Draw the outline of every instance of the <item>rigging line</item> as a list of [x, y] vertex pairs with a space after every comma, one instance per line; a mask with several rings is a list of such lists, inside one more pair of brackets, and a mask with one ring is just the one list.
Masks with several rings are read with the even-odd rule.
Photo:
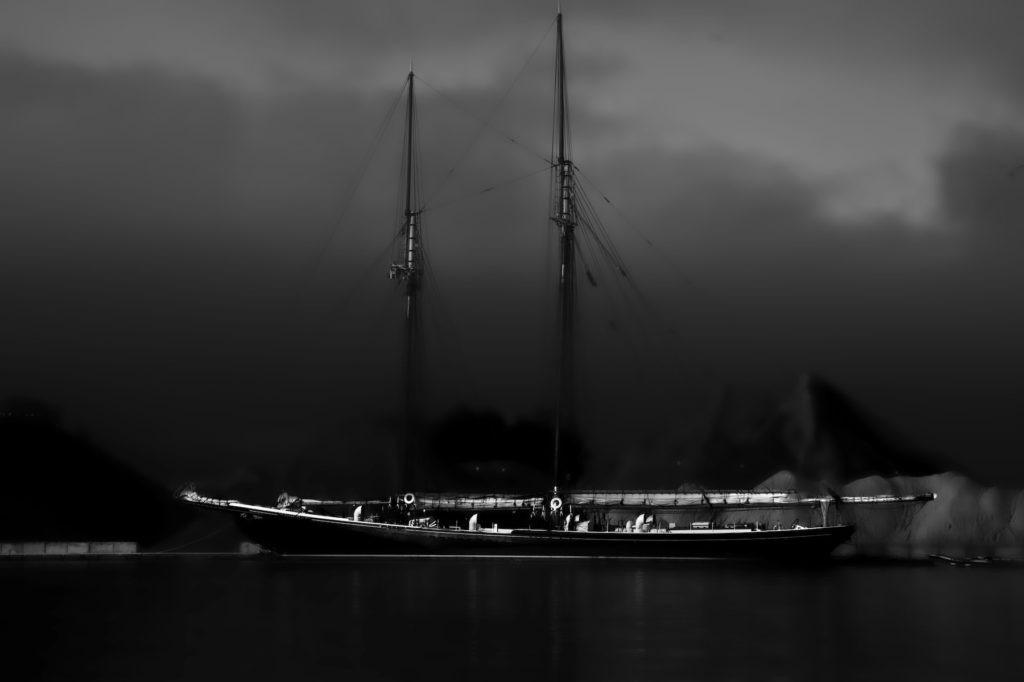
[[583, 209], [588, 217], [588, 228], [594, 232], [602, 248], [619, 268], [621, 276], [627, 276], [625, 260], [612, 239], [598, 213], [592, 203], [588, 194], [580, 188], [579, 193]]
[[435, 212], [439, 209], [481, 194], [488, 193], [494, 190], [513, 184], [517, 183], [548, 171], [550, 169], [546, 166], [542, 169], [511, 178], [465, 194], [459, 196], [431, 207]]
[[334, 315], [343, 312], [372, 271], [380, 267], [382, 271], [385, 269], [381, 263], [393, 250], [398, 237], [396, 236], [390, 240], [386, 246], [370, 261], [368, 266], [357, 276], [352, 286], [347, 293], [332, 306], [332, 315], [323, 317], [320, 324], [324, 324], [328, 319], [332, 319]]
[[404, 81], [403, 85], [393, 100], [384, 118], [378, 128], [367, 151], [361, 159], [357, 169], [357, 173], [354, 181], [349, 188], [342, 202], [342, 210], [328, 239], [323, 245], [317, 257], [316, 263], [311, 272], [315, 274], [320, 271], [327, 253], [339, 234], [339, 228], [352, 205], [352, 199], [365, 176], [370, 162], [375, 155], [378, 147], [388, 127], [407, 87]]
[[630, 313], [636, 313], [631, 307], [619, 283], [605, 290], [604, 295], [609, 302], [608, 328], [606, 334], [623, 346], [631, 357], [633, 374], [647, 384], [654, 384], [649, 379], [644, 360], [650, 356], [640, 353], [639, 346], [643, 341], [643, 331], [630, 323]]
[[[635, 332], [649, 337], [658, 336], [657, 328], [661, 326], [661, 333], [667, 332], [673, 339], [682, 340], [682, 336], [658, 309], [634, 279], [626, 276], [624, 260], [614, 247], [606, 242], [611, 240], [598, 217], [594, 214], [590, 217], [600, 230], [596, 229], [590, 222], [581, 223], [587, 228], [581, 231], [587, 245], [596, 255], [603, 255], [608, 268], [609, 280], [613, 283], [612, 290], [622, 297], [624, 309], [634, 313], [643, 310], [648, 318], [640, 316], [636, 318], [640, 323], [640, 328], [628, 327]], [[583, 212], [589, 214], [593, 213], [593, 208], [585, 194], [583, 194]], [[630, 291], [633, 299], [640, 305], [633, 305], [628, 302]], [[648, 322], [655, 322], [654, 334], [648, 326]], [[600, 259], [595, 262], [601, 263]]]
[[580, 169], [578, 169], [581, 177], [596, 190], [601, 197], [618, 215], [631, 230], [668, 265], [675, 275], [685, 284], [699, 293], [708, 294], [694, 279], [681, 270], [675, 262], [668, 258], [662, 250], [655, 246], [654, 242], [631, 221], [608, 197], [597, 185], [593, 180]]
[[[394, 322], [393, 307], [388, 306], [395, 301], [391, 293], [379, 291], [380, 304], [368, 306], [370, 312], [360, 317], [360, 332], [352, 345], [354, 357], [366, 358], [365, 363], [369, 366], [376, 364], [370, 359], [375, 353], [379, 347], [382, 336], [379, 332], [388, 321]], [[367, 276], [371, 270], [379, 267], [384, 270], [384, 264], [389, 261], [383, 257], [388, 255], [387, 251], [382, 251], [378, 255], [374, 263], [362, 273], [362, 281], [369, 280]], [[352, 299], [357, 287], [353, 287], [344, 300], [339, 303], [338, 310]]]
[[[490, 123], [518, 82], [540, 48], [546, 40], [557, 20], [552, 20], [542, 37], [528, 57], [508, 87], [483, 121], [474, 134], [470, 141], [453, 164], [439, 186], [430, 196], [424, 205], [429, 205], [440, 193], [457, 168], [472, 149], [482, 134], [483, 130], [490, 127]], [[420, 77], [416, 76], [422, 83], [443, 98], [448, 99], [467, 115], [478, 120], [473, 114], [456, 103]], [[519, 145], [517, 140], [496, 129], [492, 129]]]
[[[601, 278], [599, 285], [593, 282], [596, 288], [600, 288], [603, 296], [609, 303], [612, 320], [620, 317], [624, 323], [629, 311], [635, 312], [635, 306], [630, 306], [623, 284], [618, 276], [618, 266], [609, 260], [607, 256], [596, 242], [595, 236], [587, 230], [581, 233], [583, 247], [587, 249], [593, 257], [593, 266], [588, 263], [588, 267], [592, 267]], [[623, 333], [627, 335], [638, 332], [630, 325], [626, 325]]]
[[[672, 274], [703, 300], [705, 304], [711, 304], [714, 315], [722, 320], [726, 319], [745, 327], [749, 327], [750, 323], [745, 317], [732, 308], [729, 302], [701, 285], [686, 273], [661, 249], [655, 246], [654, 242], [631, 221], [601, 190], [592, 179], [579, 169], [579, 174], [589, 185], [595, 189], [606, 203], [617, 213], [619, 217], [658, 257], [668, 267]], [[782, 370], [789, 372], [793, 371], [793, 361], [777, 355], [771, 364]], [[679, 336], [672, 326], [667, 325], [673, 335]], [[646, 299], [642, 292], [637, 288], [637, 294]], [[644, 302], [649, 307], [653, 305], [649, 300]], [[710, 358], [709, 354], [704, 354], [706, 358]], [[662, 319], [663, 325], [667, 323]]]
[[593, 247], [603, 258], [607, 263], [615, 279], [629, 279], [624, 263], [620, 257], [603, 241], [600, 234], [589, 223], [582, 222], [580, 233], [593, 242]]
[[613, 309], [609, 311], [613, 317], [619, 316], [618, 301], [610, 294], [620, 291], [621, 284], [616, 283], [611, 287], [606, 286], [608, 282], [614, 281], [613, 273], [614, 263], [610, 270], [607, 257], [603, 253], [595, 242], [594, 235], [585, 229], [579, 232], [580, 239], [576, 240], [577, 255], [583, 264], [584, 272], [593, 288], [601, 289], [600, 296], [606, 298]]
[[[393, 210], [393, 223], [398, 226], [394, 236], [396, 240], [396, 260], [405, 260], [398, 256], [403, 247], [397, 243], [398, 238], [404, 234], [407, 219], [405, 211], [406, 178], [409, 164], [414, 164], [415, 156], [415, 148], [411, 158], [406, 158], [405, 150], [408, 149], [410, 133], [411, 132], [415, 141], [415, 129], [411, 130], [415, 125], [415, 113], [406, 114], [406, 124], [402, 126], [402, 135], [401, 148], [402, 152], [401, 161], [392, 172], [396, 172], [395, 180], [391, 185], [394, 191]], [[414, 117], [412, 121], [408, 120], [410, 115]]]
[[585, 195], [579, 194], [581, 200], [578, 205], [578, 209], [584, 218], [581, 222], [586, 232], [590, 233], [597, 245], [604, 253], [611, 263], [615, 265], [621, 276], [626, 277], [625, 261], [615, 247], [598, 216], [597, 216]]
[[626, 284], [633, 292], [654, 322], [660, 324], [669, 335], [679, 340], [683, 340], [683, 337], [658, 309], [650, 298], [638, 285], [632, 278], [625, 278]]
[[[645, 293], [632, 278], [628, 277], [624, 259], [616, 247], [603, 223], [598, 217], [588, 195], [584, 192], [579, 192], [589, 214], [593, 214], [593, 223], [587, 225], [595, 234], [595, 239], [623, 279], [627, 280], [628, 285], [655, 321], [661, 324], [673, 337], [682, 338], [676, 329], [657, 310], [653, 303]], [[611, 204], [607, 197], [601, 194], [605, 201]], [[646, 242], [653, 248], [653, 244], [645, 238]], [[589, 183], [593, 184], [590, 179], [586, 178]], [[642, 234], [637, 230], [637, 234]]]
[[601, 290], [593, 296], [603, 302], [596, 307], [592, 306], [591, 316], [596, 314], [595, 321], [600, 323], [595, 330], [606, 336], [610, 334], [612, 338], [623, 344], [632, 356], [634, 368], [641, 368], [640, 356], [636, 349], [633, 337], [642, 336], [644, 324], [638, 326], [631, 322], [637, 311], [623, 290], [623, 284], [618, 281], [616, 269], [596, 246], [592, 235], [583, 232], [580, 242], [590, 253], [593, 260], [586, 265], [597, 282], [593, 287]]
[[[539, 236], [543, 237], [544, 255], [543, 269], [540, 280], [543, 292], [557, 291], [557, 273], [553, 265], [556, 259], [558, 248], [558, 233], [557, 226], [551, 221], [551, 209], [554, 199], [554, 167], [549, 168], [548, 202]], [[554, 305], [555, 297], [551, 296], [544, 296], [543, 303], [545, 319], [555, 319]], [[545, 389], [551, 389], [547, 385]]]
[[603, 245], [614, 258], [617, 263], [622, 270], [623, 276], [626, 276], [626, 263], [625, 259], [612, 238], [604, 222], [600, 217], [596, 209], [591, 202], [589, 196], [584, 193], [584, 197], [587, 205], [588, 211], [594, 216], [593, 227], [598, 233], [598, 237], [602, 240]]
[[[636, 329], [637, 335], [643, 335], [660, 344], [677, 342], [685, 343], [686, 339], [666, 317], [633, 278], [615, 278], [615, 283], [624, 299], [632, 298], [637, 304], [627, 304], [626, 309], [632, 313], [640, 324]], [[715, 361], [713, 353], [707, 353], [702, 349], [689, 344], [690, 348], [688, 352], [703, 359], [702, 366], [717, 367], [721, 361]], [[682, 371], [696, 376], [701, 374], [699, 369], [686, 370], [682, 364], [672, 363], [676, 371]]]
[[376, 153], [402, 98], [406, 86], [405, 82], [393, 99], [379, 125], [372, 140], [361, 158], [352, 181], [339, 204], [341, 208], [337, 218], [330, 221], [333, 225], [329, 235], [317, 252], [311, 267], [305, 267], [299, 276], [293, 293], [286, 296], [290, 301], [281, 314], [286, 318], [292, 314], [298, 314], [299, 304], [307, 290], [311, 287], [316, 276], [322, 269], [327, 255], [338, 236], [342, 225], [353, 204], [353, 198], [366, 175], [368, 168]]
[[[615, 280], [612, 286], [597, 286], [602, 291], [597, 294], [606, 304], [600, 307], [602, 311], [597, 320], [598, 326], [593, 330], [603, 338], [609, 339], [613, 347], [623, 349], [630, 358], [630, 366], [635, 380], [650, 384], [655, 383], [645, 366], [644, 359], [647, 357], [640, 352], [639, 345], [642, 341], [642, 331], [630, 323], [631, 313], [636, 313], [635, 307], [631, 306], [622, 283], [618, 281], [616, 266], [608, 261], [601, 250], [594, 243], [594, 235], [587, 231], [582, 231], [580, 240], [576, 241], [579, 259], [584, 263], [584, 268], [589, 272], [592, 267], [598, 272], [598, 276], [610, 280]], [[584, 379], [593, 387], [597, 387], [599, 383], [597, 373], [585, 375]], [[589, 252], [594, 258], [593, 266], [588, 262], [584, 250]], [[598, 348], [601, 344], [590, 344]]]
[[[559, 91], [559, 75], [556, 47], [556, 67], [555, 71], [556, 75], [552, 82], [552, 90], [551, 101], [555, 103], [551, 110], [551, 122], [549, 128], [550, 132], [550, 144], [548, 161], [551, 165], [552, 176], [552, 198], [554, 197], [556, 184], [555, 180], [557, 177], [557, 163], [559, 155], [558, 139], [561, 132], [561, 128], [559, 120], [559, 108], [560, 104]], [[553, 208], [556, 205], [552, 203]]]
[[576, 248], [576, 256], [583, 266], [584, 272], [591, 284], [596, 288], [597, 284], [593, 277], [592, 271], [586, 259], [586, 255], [585, 250], [590, 250], [593, 254], [593, 248], [588, 239], [585, 238], [581, 240], [580, 239], [574, 240], [574, 245]]
[[[582, 271], [594, 288], [598, 288], [594, 282], [591, 268], [587, 258], [587, 250], [594, 256], [592, 246], [586, 236], [578, 232], [579, 238], [575, 239], [573, 243], [577, 267], [577, 277], [579, 273], [579, 266], [582, 266]], [[591, 389], [597, 384], [592, 372], [583, 372], [574, 377], [577, 388], [586, 388], [585, 393], [591, 393]], [[579, 337], [584, 338], [588, 337], [580, 323], [587, 316], [578, 314], [574, 320]], [[582, 348], [578, 346], [576, 358], [583, 357]], [[594, 346], [591, 341], [587, 346]], [[580, 312], [585, 309], [581, 305]]]
[[438, 90], [417, 75], [417, 79], [466, 115], [480, 122], [480, 126], [466, 147], [446, 173], [438, 187], [430, 196], [425, 205], [429, 205], [441, 192], [463, 161], [479, 140], [483, 130], [488, 129], [500, 135], [507, 141], [522, 148], [523, 150], [545, 162], [549, 162], [549, 159], [512, 135], [489, 124], [491, 120], [504, 100], [507, 93], [487, 118], [482, 120], [457, 103], [454, 99]]
[[[632, 278], [628, 276], [624, 258], [615, 246], [606, 228], [600, 219], [587, 193], [580, 188], [578, 195], [580, 200], [578, 207], [584, 219], [580, 224], [586, 228], [580, 232], [593, 241], [597, 248], [605, 257], [616, 276], [608, 278], [614, 281], [616, 290], [620, 291], [623, 298], [627, 298], [621, 280], [625, 279], [627, 288], [632, 291], [635, 298], [653, 322], [662, 327], [670, 336], [680, 340], [683, 338], [674, 327], [659, 311], [646, 294]], [[652, 333], [645, 329], [646, 334]]]

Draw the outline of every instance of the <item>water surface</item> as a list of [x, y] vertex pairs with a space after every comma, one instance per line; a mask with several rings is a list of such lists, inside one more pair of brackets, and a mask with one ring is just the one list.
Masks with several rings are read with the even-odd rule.
[[683, 561], [491, 559], [285, 559], [166, 558], [77, 561], [0, 561], [0, 593], [4, 606], [3, 640], [8, 662], [23, 660], [28, 679], [165, 680], [191, 679], [314, 680], [500, 679], [533, 680], [811, 680], [1020, 678], [1024, 637], [1024, 571], [1016, 568], [830, 565], [802, 568]]

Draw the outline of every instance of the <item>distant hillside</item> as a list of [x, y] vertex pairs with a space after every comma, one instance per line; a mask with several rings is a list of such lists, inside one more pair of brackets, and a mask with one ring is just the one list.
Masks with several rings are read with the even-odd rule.
[[[982, 486], [961, 466], [953, 465], [945, 456], [924, 451], [827, 380], [804, 374], [789, 397], [776, 401], [754, 391], [726, 393], [718, 405], [701, 445], [687, 461], [681, 487], [790, 489], [850, 496], [937, 494], [937, 500], [921, 504], [893, 505], [846, 505], [830, 510], [834, 517], [857, 526], [851, 542], [838, 553], [894, 558], [924, 558], [933, 553], [960, 556], [982, 555], [1024, 560], [1024, 491]], [[756, 520], [769, 524], [820, 524], [820, 510], [760, 511], [727, 511], [713, 515], [719, 523]]]
[[1024, 491], [983, 486], [962, 475], [949, 473], [921, 477], [864, 478], [847, 485], [842, 492], [847, 495], [904, 494], [934, 492], [938, 499], [926, 504], [895, 511], [866, 507], [853, 507], [846, 512], [847, 519], [858, 526], [852, 544], [858, 554], [915, 557], [935, 553], [957, 556], [994, 556], [1013, 559], [1024, 559]]
[[788, 399], [775, 403], [761, 396], [732, 391], [725, 394], [717, 406], [706, 436], [696, 455], [687, 460], [683, 476], [686, 483], [715, 488], [746, 488], [756, 485], [781, 470], [792, 472], [799, 479], [835, 486], [867, 476], [926, 475], [947, 471], [952, 467], [945, 457], [918, 448], [891, 426], [859, 404], [840, 389], [821, 377], [804, 375]]
[[[855, 504], [832, 506], [830, 510], [831, 519], [853, 524], [857, 529], [851, 542], [838, 549], [836, 554], [905, 559], [923, 559], [934, 553], [960, 557], [986, 556], [1024, 561], [1024, 491], [981, 485], [958, 473], [948, 472], [924, 476], [862, 477], [834, 490], [838, 495], [853, 496], [936, 494], [936, 500], [924, 503], [889, 505]], [[768, 525], [800, 523], [807, 525], [821, 524], [820, 509], [804, 509], [791, 510], [724, 511], [714, 516], [715, 522], [759, 521]], [[754, 488], [765, 489], [794, 489], [800, 484], [793, 472], [781, 471]]]
[[99, 540], [135, 541], [144, 546], [157, 542], [192, 519], [192, 511], [171, 500], [171, 493], [98, 448], [83, 436], [70, 433], [61, 426], [58, 413], [43, 403], [16, 398], [0, 409], [0, 467], [6, 499], [0, 510], [0, 541]]

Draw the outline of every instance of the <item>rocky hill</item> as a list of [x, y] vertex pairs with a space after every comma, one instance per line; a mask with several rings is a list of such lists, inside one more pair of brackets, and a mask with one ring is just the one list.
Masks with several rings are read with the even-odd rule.
[[[789, 397], [777, 403], [729, 392], [719, 404], [698, 456], [690, 460], [687, 482], [680, 487], [794, 489], [810, 493], [848, 496], [937, 494], [935, 501], [910, 505], [848, 505], [837, 510], [839, 517], [858, 526], [852, 542], [840, 551], [865, 556], [921, 558], [933, 553], [957, 556], [989, 556], [1024, 559], [1024, 491], [983, 485], [943, 455], [924, 451], [827, 380], [806, 374]], [[820, 522], [820, 512], [805, 510], [763, 513], [761, 521], [784, 524]], [[749, 512], [721, 513], [720, 521], [749, 520]]]
[[193, 512], [172, 500], [171, 493], [105, 452], [82, 435], [72, 433], [62, 427], [59, 415], [44, 404], [27, 400], [12, 400], [0, 410], [0, 468], [2, 472], [6, 499], [0, 510], [0, 540], [9, 542], [30, 541], [134, 541], [143, 547], [156, 543], [188, 522]]

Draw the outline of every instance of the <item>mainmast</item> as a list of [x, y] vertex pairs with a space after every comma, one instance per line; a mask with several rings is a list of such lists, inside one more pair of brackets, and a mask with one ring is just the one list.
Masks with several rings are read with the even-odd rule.
[[403, 283], [406, 302], [405, 323], [404, 386], [405, 402], [403, 485], [407, 491], [418, 485], [418, 464], [415, 460], [415, 429], [417, 414], [419, 383], [417, 379], [419, 368], [417, 363], [419, 318], [418, 297], [423, 270], [419, 218], [421, 214], [414, 171], [415, 157], [414, 130], [414, 74], [410, 69], [407, 82], [408, 88], [404, 159], [405, 181], [404, 221], [401, 230], [404, 241], [403, 249], [399, 260], [391, 265], [389, 273], [391, 279], [396, 279]]
[[554, 454], [554, 489], [556, 493], [560, 478], [559, 459], [564, 427], [572, 421], [573, 411], [573, 343], [575, 288], [575, 231], [577, 224], [574, 184], [574, 167], [570, 157], [568, 111], [562, 26], [562, 15], [559, 9], [557, 20], [556, 75], [556, 143], [557, 202], [553, 219], [559, 230], [560, 259], [558, 312], [559, 320], [558, 393], [556, 409]]

